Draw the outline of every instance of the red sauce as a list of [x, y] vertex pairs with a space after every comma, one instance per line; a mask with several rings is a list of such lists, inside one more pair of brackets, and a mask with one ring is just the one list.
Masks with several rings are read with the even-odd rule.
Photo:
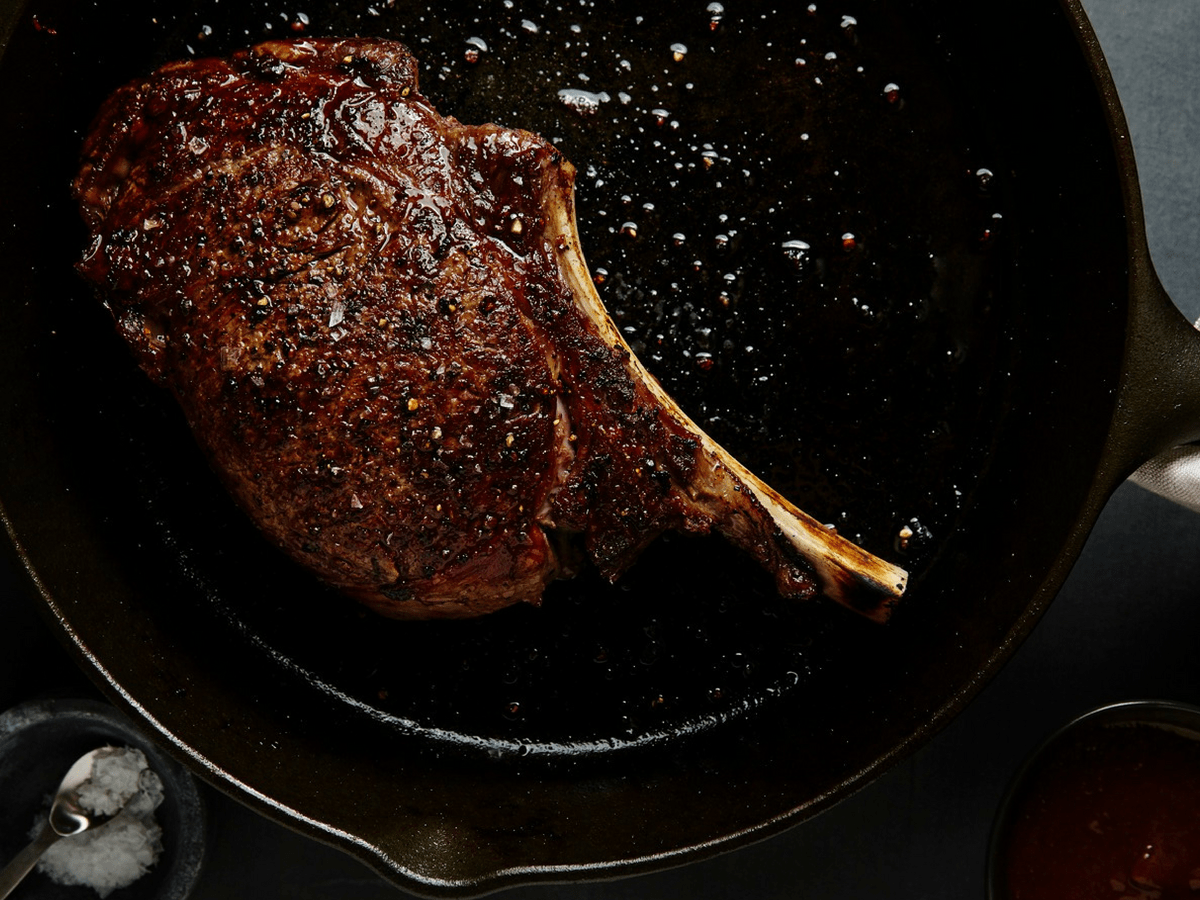
[[1009, 895], [1014, 900], [1123, 900], [1200, 899], [1200, 738], [1145, 724], [1115, 725], [1092, 724], [1078, 727], [1054, 745], [1031, 773], [1012, 814], [1006, 858]]

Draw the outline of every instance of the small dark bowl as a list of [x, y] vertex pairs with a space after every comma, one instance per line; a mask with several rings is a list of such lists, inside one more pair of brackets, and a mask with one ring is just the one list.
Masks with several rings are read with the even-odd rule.
[[991, 834], [987, 863], [987, 900], [1011, 900], [1007, 867], [1014, 827], [1027, 797], [1044, 765], [1053, 761], [1057, 751], [1084, 729], [1099, 726], [1150, 726], [1179, 734], [1196, 741], [1200, 749], [1200, 708], [1172, 701], [1142, 700], [1116, 703], [1099, 707], [1076, 718], [1051, 735], [1024, 763], [1009, 785], [998, 809]]
[[[103, 745], [127, 746], [141, 750], [164, 784], [165, 799], [155, 813], [162, 830], [163, 852], [155, 866], [137, 882], [109, 894], [110, 900], [185, 900], [198, 879], [204, 855], [206, 818], [200, 794], [191, 775], [150, 741], [123, 715], [110, 705], [92, 700], [48, 699], [28, 702], [0, 714], [0, 806], [5, 811], [0, 823], [0, 865], [5, 864], [28, 843], [35, 820], [73, 762], [84, 753]], [[96, 892], [87, 887], [59, 885], [35, 870], [31, 872], [13, 895], [28, 900], [96, 900]]]

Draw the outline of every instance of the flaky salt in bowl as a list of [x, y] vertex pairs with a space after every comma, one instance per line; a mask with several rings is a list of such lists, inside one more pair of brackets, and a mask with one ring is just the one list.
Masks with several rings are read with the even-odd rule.
[[[111, 900], [186, 900], [197, 882], [203, 862], [207, 823], [200, 792], [193, 777], [111, 705], [95, 700], [49, 699], [28, 702], [0, 714], [0, 801], [7, 814], [0, 819], [0, 859], [10, 859], [29, 842], [29, 827], [36, 817], [43, 823], [49, 797], [73, 762], [88, 751], [107, 745], [136, 751], [145, 762], [145, 771], [138, 757], [137, 793], [126, 812], [95, 831], [113, 830], [106, 840], [114, 842], [93, 860], [86, 853], [72, 863], [98, 896], [112, 889]], [[92, 891], [57, 883], [44, 871], [34, 871], [21, 883], [21, 896], [31, 898], [86, 897]], [[132, 788], [131, 773], [112, 771], [95, 780], [96, 795], [89, 801], [98, 807]], [[141, 874], [121, 889], [115, 884], [128, 879], [135, 866]]]
[[[162, 852], [162, 831], [154, 812], [164, 800], [164, 787], [161, 779], [150, 767], [145, 755], [134, 747], [108, 747], [96, 755], [91, 775], [79, 789], [79, 804], [86, 812], [117, 817], [100, 827], [60, 841], [50, 847], [39, 861], [37, 868], [58, 884], [91, 887], [102, 899], [118, 888], [127, 887], [147, 874], [157, 862]], [[35, 819], [31, 837], [44, 827], [44, 812]]]

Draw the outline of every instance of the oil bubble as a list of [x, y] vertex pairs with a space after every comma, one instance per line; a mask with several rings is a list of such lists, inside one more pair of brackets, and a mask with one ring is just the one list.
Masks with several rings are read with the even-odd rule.
[[786, 258], [798, 269], [802, 269], [808, 261], [811, 245], [804, 241], [798, 239], [794, 239], [783, 242], [782, 247]]
[[466, 40], [467, 47], [464, 53], [464, 58], [467, 63], [476, 63], [480, 59], [481, 55], [487, 53], [489, 48], [486, 42], [482, 38], [476, 37], [471, 37]]
[[582, 116], [593, 116], [597, 114], [602, 104], [607, 102], [612, 98], [605, 92], [592, 92], [581, 89], [567, 88], [558, 90], [558, 96], [560, 103]]

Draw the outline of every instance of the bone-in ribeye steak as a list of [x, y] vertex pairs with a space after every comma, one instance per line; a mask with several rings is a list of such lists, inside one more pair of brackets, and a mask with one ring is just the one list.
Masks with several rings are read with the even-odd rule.
[[420, 618], [478, 615], [520, 601], [537, 603], [548, 581], [573, 574], [586, 556], [609, 580], [620, 576], [649, 542], [666, 530], [722, 533], [772, 571], [783, 594], [809, 597], [818, 591], [880, 620], [903, 590], [905, 574], [835, 535], [778, 496], [699, 431], [633, 356], [602, 308], [584, 263], [574, 222], [572, 166], [533, 133], [442, 118], [418, 92], [416, 60], [401, 46], [381, 39], [272, 41], [230, 57], [170, 64], [109, 97], [87, 138], [75, 191], [92, 238], [79, 270], [99, 287], [142, 368], [175, 395], [201, 445], [237, 501], [276, 544], [327, 582], [388, 616]]

